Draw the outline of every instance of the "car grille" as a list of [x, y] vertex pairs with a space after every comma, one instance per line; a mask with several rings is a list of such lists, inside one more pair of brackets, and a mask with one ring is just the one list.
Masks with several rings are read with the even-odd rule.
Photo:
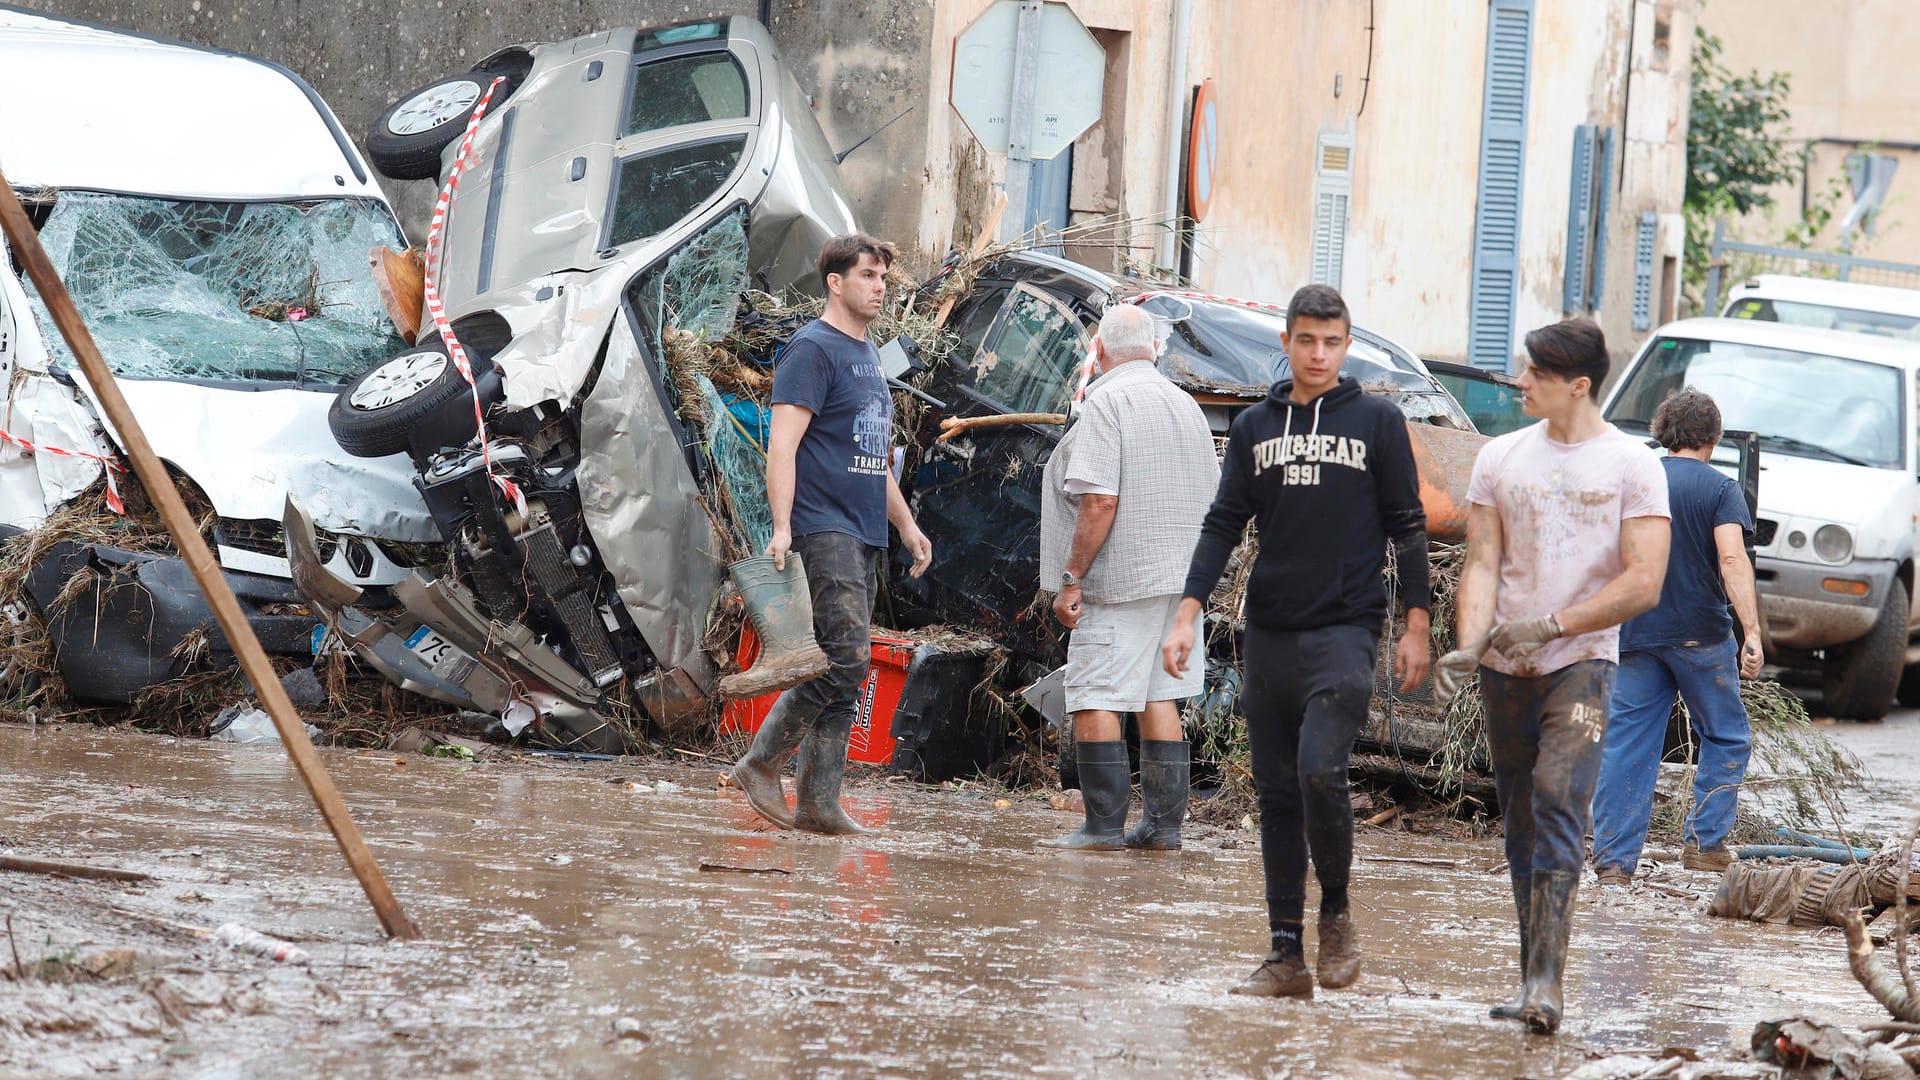
[[1754, 533], [1754, 546], [1759, 547], [1769, 547], [1774, 541], [1778, 526], [1777, 520], [1763, 518], [1757, 518]]

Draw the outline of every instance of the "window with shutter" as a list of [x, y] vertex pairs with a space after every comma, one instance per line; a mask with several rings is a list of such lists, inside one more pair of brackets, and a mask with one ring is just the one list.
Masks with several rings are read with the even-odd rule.
[[1596, 174], [1598, 178], [1598, 204], [1594, 224], [1594, 247], [1586, 306], [1590, 311], [1600, 309], [1605, 286], [1605, 271], [1614, 184], [1614, 163], [1615, 129], [1608, 127], [1601, 130], [1599, 160]]
[[1637, 229], [1635, 247], [1635, 264], [1632, 309], [1632, 328], [1637, 331], [1649, 330], [1652, 325], [1652, 297], [1655, 248], [1658, 217], [1655, 213], [1648, 211], [1641, 214]]
[[1613, 129], [1581, 124], [1575, 128], [1570, 176], [1568, 225], [1563, 282], [1563, 314], [1572, 315], [1597, 309], [1603, 285], [1607, 218], [1611, 203]]
[[1519, 285], [1519, 249], [1534, 0], [1490, 0], [1484, 87], [1478, 194], [1471, 271], [1468, 340], [1468, 357], [1472, 365], [1502, 371], [1510, 370]]
[[1584, 309], [1588, 291], [1597, 184], [1595, 174], [1597, 142], [1595, 126], [1583, 124], [1576, 127], [1572, 146], [1568, 222], [1563, 277], [1563, 313], [1571, 315]]
[[1316, 172], [1310, 277], [1313, 282], [1341, 287], [1346, 226], [1348, 217], [1352, 178], [1352, 131], [1341, 133], [1321, 133], [1317, 146]]

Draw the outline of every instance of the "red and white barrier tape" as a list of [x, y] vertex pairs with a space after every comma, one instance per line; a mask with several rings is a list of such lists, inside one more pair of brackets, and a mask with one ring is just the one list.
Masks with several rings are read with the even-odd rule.
[[13, 446], [27, 454], [46, 454], [55, 456], [79, 458], [97, 461], [102, 465], [107, 488], [105, 501], [110, 510], [117, 514], [125, 515], [124, 504], [113, 473], [126, 471], [124, 467], [115, 461], [101, 455], [46, 446], [40, 446], [0, 429], [0, 442]]
[[[1126, 298], [1123, 303], [1137, 306], [1155, 298], [1166, 297], [1232, 305], [1284, 316], [1287, 310], [1286, 306], [1222, 295], [1180, 290], [1151, 290]], [[1075, 403], [1083, 400], [1094, 375], [1095, 361], [1093, 351], [1089, 348], [1074, 397]]]
[[447, 316], [437, 288], [445, 219], [468, 160], [475, 134], [495, 91], [505, 79], [497, 76], [488, 86], [472, 113], [448, 178], [437, 199], [430, 223], [424, 260], [423, 291], [428, 313], [456, 368], [472, 390], [477, 433], [483, 450], [483, 461], [489, 478], [512, 503], [523, 518], [528, 511], [524, 495], [510, 479], [495, 472], [477, 383], [465, 350], [458, 340]]

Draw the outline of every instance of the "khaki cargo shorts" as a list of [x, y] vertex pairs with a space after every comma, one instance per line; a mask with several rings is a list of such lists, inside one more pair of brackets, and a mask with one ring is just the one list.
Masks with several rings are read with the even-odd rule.
[[1078, 628], [1071, 632], [1064, 684], [1067, 711], [1101, 710], [1138, 713], [1148, 701], [1179, 700], [1198, 695], [1203, 689], [1205, 658], [1200, 617], [1195, 617], [1196, 651], [1188, 660], [1186, 676], [1177, 679], [1164, 672], [1160, 648], [1173, 625], [1182, 597], [1173, 595], [1107, 605], [1085, 600]]

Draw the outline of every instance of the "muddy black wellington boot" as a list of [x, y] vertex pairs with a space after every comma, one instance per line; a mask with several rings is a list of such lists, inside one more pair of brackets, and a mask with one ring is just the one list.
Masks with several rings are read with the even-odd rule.
[[1125, 834], [1125, 845], [1129, 848], [1149, 850], [1176, 850], [1182, 847], [1181, 825], [1187, 813], [1190, 783], [1190, 750], [1187, 741], [1141, 740], [1140, 781], [1144, 811], [1141, 821]]
[[1530, 935], [1521, 1019], [1533, 1034], [1552, 1035], [1559, 1029], [1563, 1011], [1563, 977], [1570, 936], [1574, 897], [1579, 881], [1579, 871], [1536, 871], [1532, 875], [1531, 910], [1529, 924]]
[[1520, 969], [1522, 977], [1522, 989], [1513, 1002], [1491, 1006], [1489, 1012], [1490, 1017], [1498, 1019], [1521, 1020], [1525, 1001], [1524, 982], [1528, 964], [1529, 948], [1529, 937], [1528, 930], [1531, 914], [1531, 879], [1511, 879], [1511, 883], [1517, 915], [1520, 947]]
[[729, 699], [751, 698], [787, 689], [827, 673], [831, 663], [815, 639], [813, 609], [803, 561], [797, 553], [788, 553], [784, 570], [776, 569], [772, 556], [757, 556], [735, 562], [728, 567], [759, 642], [760, 651], [750, 669], [722, 678], [718, 690]]
[[1040, 846], [1082, 850], [1122, 850], [1125, 845], [1124, 827], [1131, 793], [1131, 774], [1124, 740], [1078, 741], [1077, 761], [1086, 818], [1080, 830], [1061, 837], [1040, 841]]
[[789, 810], [781, 783], [781, 772], [785, 762], [794, 752], [805, 733], [801, 725], [792, 719], [789, 699], [785, 696], [778, 699], [759, 729], [750, 748], [734, 765], [728, 775], [729, 783], [744, 794], [749, 804], [760, 816], [782, 828], [794, 828], [794, 814]]
[[834, 725], [831, 730], [819, 725], [803, 740], [799, 748], [796, 771], [796, 800], [794, 822], [796, 828], [825, 835], [855, 835], [870, 831], [856, 824], [845, 812], [839, 799], [846, 766], [850, 727], [850, 717], [846, 725]]

